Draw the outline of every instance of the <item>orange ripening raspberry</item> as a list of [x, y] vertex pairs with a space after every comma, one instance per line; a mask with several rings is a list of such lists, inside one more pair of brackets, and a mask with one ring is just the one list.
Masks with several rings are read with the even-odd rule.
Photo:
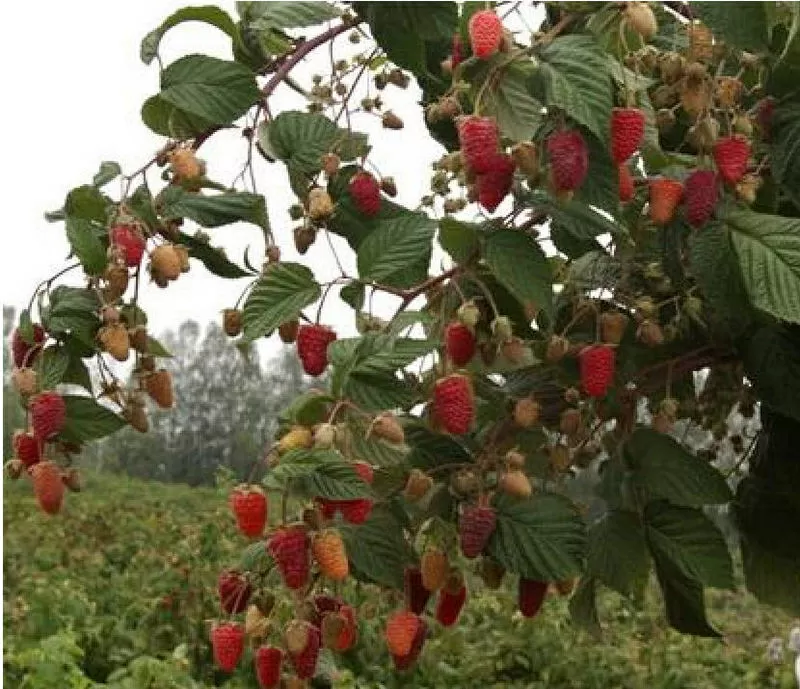
[[684, 194], [686, 209], [686, 218], [691, 227], [698, 228], [708, 222], [713, 214], [718, 197], [717, 180], [716, 174], [710, 170], [695, 170], [686, 180]]
[[422, 583], [426, 590], [433, 592], [438, 591], [446, 582], [449, 571], [449, 565], [447, 555], [441, 550], [437, 548], [428, 548], [421, 558], [420, 567]]
[[224, 611], [229, 614], [239, 613], [245, 611], [252, 593], [251, 585], [245, 576], [236, 570], [225, 570], [219, 575], [217, 586], [221, 606]]
[[583, 182], [588, 171], [588, 147], [581, 133], [577, 130], [555, 132], [546, 139], [546, 146], [549, 157], [553, 186], [557, 192], [576, 190]]
[[515, 164], [512, 158], [506, 154], [496, 153], [489, 161], [487, 171], [479, 175], [477, 179], [478, 202], [489, 212], [494, 212], [510, 192], [513, 184]]
[[356, 208], [363, 214], [370, 217], [377, 215], [379, 213], [381, 206], [380, 186], [375, 178], [368, 172], [362, 171], [355, 174], [350, 180], [348, 187], [349, 193]]
[[594, 345], [583, 348], [579, 355], [580, 373], [582, 386], [586, 394], [592, 397], [604, 397], [613, 380], [615, 371], [615, 352], [612, 347], [604, 345]]
[[639, 147], [644, 137], [645, 121], [643, 112], [637, 108], [613, 108], [611, 116], [610, 126], [611, 136], [611, 150], [612, 160], [618, 164], [626, 162]]
[[243, 534], [251, 538], [256, 538], [262, 535], [267, 519], [268, 505], [266, 495], [257, 487], [239, 486], [233, 490], [230, 496], [230, 505], [236, 519], [238, 529]]
[[713, 155], [720, 177], [730, 185], [736, 184], [744, 175], [746, 171], [750, 154], [750, 144], [743, 136], [728, 136], [717, 140], [713, 149]]
[[496, 165], [495, 158], [499, 153], [500, 136], [497, 123], [493, 118], [471, 115], [458, 120], [458, 135], [461, 154], [468, 169], [476, 174], [483, 174], [489, 172]]
[[323, 575], [334, 581], [342, 581], [349, 575], [349, 565], [343, 540], [341, 536], [337, 531], [330, 529], [317, 534], [314, 538], [312, 547], [313, 553]]
[[401, 671], [408, 670], [416, 661], [420, 654], [427, 636], [427, 624], [423, 618], [418, 618], [419, 623], [415, 632], [409, 652], [404, 655], [400, 655], [392, 653], [392, 657], [396, 670]]
[[437, 380], [434, 388], [433, 399], [433, 409], [435, 417], [444, 430], [452, 434], [461, 435], [468, 433], [472, 424], [474, 416], [474, 400], [471, 382], [466, 376], [459, 374], [454, 374]]
[[303, 527], [287, 527], [278, 530], [269, 539], [267, 547], [273, 557], [287, 587], [295, 590], [303, 587], [308, 579], [309, 570], [308, 537]]
[[459, 321], [453, 321], [446, 326], [445, 333], [445, 346], [446, 354], [456, 366], [464, 366], [471, 360], [474, 355], [476, 348], [476, 339], [472, 329]]
[[407, 610], [399, 610], [391, 614], [386, 622], [385, 635], [388, 648], [391, 654], [397, 656], [405, 656], [409, 654], [412, 649], [414, 638], [420, 626], [421, 621], [418, 615]]
[[532, 618], [536, 616], [540, 609], [547, 592], [548, 586], [547, 582], [526, 579], [521, 577], [519, 580], [518, 595], [518, 606], [521, 613], [528, 618]]
[[661, 226], [665, 225], [672, 221], [675, 211], [683, 196], [683, 184], [676, 180], [665, 178], [659, 178], [649, 181], [649, 215], [654, 224]]
[[296, 342], [298, 355], [301, 361], [305, 373], [312, 376], [318, 376], [322, 374], [328, 365], [327, 349], [329, 344], [337, 339], [335, 332], [327, 326], [315, 324], [304, 324], [298, 328]]
[[261, 689], [273, 689], [279, 686], [281, 675], [281, 668], [283, 657], [283, 652], [280, 648], [265, 645], [260, 647], [255, 651], [254, 658], [257, 680]]
[[618, 185], [620, 202], [625, 203], [630, 202], [634, 195], [634, 181], [630, 171], [626, 164], [620, 164], [618, 167]]
[[496, 527], [496, 512], [491, 506], [467, 505], [462, 510], [459, 521], [459, 532], [461, 549], [466, 558], [475, 558], [482, 552], [488, 543]]
[[494, 11], [487, 9], [475, 13], [471, 16], [468, 25], [468, 31], [473, 54], [479, 58], [486, 59], [498, 51], [503, 39], [503, 28], [501, 20]]
[[30, 400], [29, 409], [35, 437], [40, 441], [47, 441], [60, 432], [64, 425], [66, 418], [66, 406], [62, 396], [54, 392], [45, 391], [37, 395]]
[[224, 623], [215, 626], [211, 633], [212, 650], [214, 659], [219, 668], [229, 673], [235, 669], [242, 655], [244, 648], [244, 630], [242, 625], [237, 623]]
[[62, 480], [60, 468], [53, 461], [45, 460], [34, 464], [30, 470], [33, 483], [34, 494], [42, 510], [49, 515], [55, 515], [60, 511], [65, 491], [65, 487]]

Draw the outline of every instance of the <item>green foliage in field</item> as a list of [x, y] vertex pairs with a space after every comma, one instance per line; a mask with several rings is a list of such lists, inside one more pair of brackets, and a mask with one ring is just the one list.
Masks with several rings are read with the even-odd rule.
[[[238, 563], [244, 544], [233, 528], [224, 490], [189, 488], [90, 474], [86, 492], [73, 496], [60, 519], [49, 519], [36, 509], [26, 486], [7, 482], [4, 488], [5, 555], [4, 560], [4, 686], [32, 689], [80, 689], [103, 686], [119, 689], [159, 688], [190, 689], [223, 685], [232, 688], [256, 687], [248, 658], [230, 680], [212, 669], [205, 621], [219, 616], [213, 584], [220, 569]], [[571, 627], [565, 599], [550, 597], [540, 618], [528, 622], [517, 614], [513, 590], [487, 591], [469, 601], [459, 625], [449, 631], [435, 625], [424, 655], [411, 675], [395, 675], [383, 643], [381, 621], [395, 601], [365, 585], [349, 590], [346, 596], [359, 608], [361, 644], [344, 657], [323, 656], [332, 687], [524, 687], [534, 689], [699, 689], [723, 687], [793, 688], [790, 658], [772, 665], [763, 653], [770, 638], [786, 636], [791, 619], [740, 594], [714, 591], [709, 603], [711, 620], [727, 632], [724, 641], [689, 638], [667, 629], [655, 590], [649, 588], [642, 611], [612, 594], [601, 596], [601, 619], [610, 621], [599, 642]]]

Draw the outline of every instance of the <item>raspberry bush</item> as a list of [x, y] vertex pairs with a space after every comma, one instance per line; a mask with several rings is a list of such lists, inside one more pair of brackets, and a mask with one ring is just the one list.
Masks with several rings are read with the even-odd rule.
[[[253, 680], [273, 687], [281, 673], [293, 685], [315, 675], [321, 648], [338, 654], [357, 644], [358, 621], [340, 582], [351, 579], [382, 585], [397, 606], [386, 622], [384, 638], [398, 672], [410, 669], [441, 626], [456, 625], [477, 581], [496, 588], [505, 577], [517, 587], [521, 614], [533, 619], [551, 595], [569, 596], [574, 622], [598, 632], [596, 593], [601, 585], [639, 602], [652, 571], [661, 589], [668, 623], [685, 634], [720, 635], [705, 615], [704, 590], [734, 587], [732, 555], [719, 523], [732, 516], [748, 589], [764, 601], [798, 612], [798, 539], [800, 468], [790, 445], [800, 423], [800, 98], [800, 35], [794, 6], [765, 3], [547, 3], [543, 6], [365, 2], [343, 5], [312, 3], [240, 3], [238, 20], [212, 6], [181, 9], [142, 40], [141, 60], [153, 63], [163, 34], [185, 21], [206, 21], [231, 37], [232, 60], [192, 54], [160, 67], [160, 91], [142, 104], [142, 121], [164, 140], [152, 158], [130, 174], [105, 161], [91, 183], [75, 188], [49, 220], [63, 223], [76, 261], [40, 285], [11, 338], [14, 378], [30, 424], [19, 431], [7, 474], [29, 477], [42, 510], [56, 514], [81, 484], [73, 467], [83, 446], [129, 425], [147, 433], [149, 407], [191, 403], [174, 398], [164, 347], [147, 333], [145, 284], [163, 288], [197, 270], [244, 282], [241, 299], [223, 314], [224, 331], [242, 347], [277, 333], [320, 384], [284, 410], [278, 436], [231, 496], [230, 530], [250, 539], [241, 567], [219, 574], [220, 618], [208, 628], [216, 660], [223, 672], [254, 661]], [[428, 132], [444, 149], [431, 177], [431, 193], [409, 207], [392, 201], [404, 188], [371, 163], [369, 137], [358, 129], [359, 118], [378, 116], [388, 138], [405, 124], [389, 107], [413, 81], [419, 86]], [[245, 141], [242, 173], [231, 187], [214, 180], [214, 162], [197, 157], [206, 140], [235, 126]], [[248, 222], [263, 232], [263, 261], [233, 260], [201, 229]], [[253, 169], [255, 156], [270, 161], [269, 175], [287, 175], [298, 202], [273, 227]], [[330, 71], [304, 83], [294, 70], [313, 51], [330, 51]], [[308, 99], [304, 110], [279, 110], [273, 94], [286, 84]], [[354, 309], [357, 334], [329, 316], [335, 298]], [[73, 269], [85, 273], [85, 288], [58, 284]], [[337, 254], [345, 244], [355, 255], [356, 270], [348, 272]], [[338, 266], [337, 278], [317, 278], [322, 263]], [[387, 311], [374, 305], [378, 294], [393, 302]]]

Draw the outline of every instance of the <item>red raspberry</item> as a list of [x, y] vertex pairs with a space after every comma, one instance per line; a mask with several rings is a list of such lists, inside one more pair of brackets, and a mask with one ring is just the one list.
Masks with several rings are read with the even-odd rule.
[[518, 595], [518, 606], [521, 613], [527, 618], [532, 618], [536, 616], [540, 609], [547, 592], [548, 586], [547, 582], [526, 579], [521, 577], [519, 580]]
[[29, 470], [32, 477], [34, 493], [40, 506], [44, 512], [50, 515], [55, 515], [60, 511], [65, 490], [60, 469], [53, 461], [45, 460], [37, 463]]
[[718, 198], [717, 177], [712, 170], [696, 170], [686, 179], [684, 191], [686, 208], [686, 217], [689, 224], [696, 228], [701, 227], [711, 218]]
[[354, 608], [349, 605], [343, 604], [338, 612], [339, 615], [343, 617], [346, 623], [342, 629], [336, 641], [334, 649], [339, 652], [343, 652], [349, 650], [356, 642], [358, 627], [357, 628], [356, 614]]
[[407, 610], [399, 610], [390, 615], [386, 623], [385, 636], [390, 653], [394, 656], [407, 656], [412, 650], [415, 638], [417, 634], [422, 621], [420, 617], [416, 614]]
[[458, 435], [465, 434], [470, 430], [474, 415], [474, 399], [470, 379], [460, 374], [453, 374], [437, 381], [434, 388], [433, 399], [433, 410], [435, 418], [446, 432]]
[[146, 247], [146, 241], [144, 237], [137, 227], [132, 225], [117, 225], [110, 230], [110, 241], [112, 246], [120, 252], [125, 262], [128, 267], [135, 267], [139, 265]]
[[773, 120], [776, 101], [774, 97], [769, 96], [759, 101], [756, 105], [756, 115], [762, 139], [765, 141], [769, 141], [771, 137]]
[[468, 25], [468, 31], [473, 54], [479, 58], [484, 59], [489, 57], [499, 50], [503, 37], [503, 28], [501, 20], [494, 11], [487, 9], [475, 13], [471, 16]]
[[315, 324], [303, 324], [298, 330], [296, 342], [298, 355], [306, 374], [313, 376], [320, 376], [328, 365], [327, 348], [330, 343], [336, 340], [336, 333], [327, 326]]
[[345, 501], [341, 501], [339, 508], [345, 521], [354, 524], [363, 524], [368, 518], [372, 509], [373, 501], [367, 498]]
[[626, 164], [620, 164], [618, 167], [618, 176], [619, 198], [622, 203], [627, 203], [634, 197], [634, 181], [629, 169]]
[[300, 527], [289, 527], [280, 529], [273, 534], [268, 542], [267, 548], [274, 559], [287, 587], [295, 590], [303, 587], [308, 579], [309, 567], [308, 538], [304, 528]]
[[24, 464], [26, 468], [30, 468], [41, 460], [40, 444], [32, 434], [19, 431], [14, 433], [12, 442], [15, 456]]
[[611, 115], [610, 127], [611, 135], [611, 155], [614, 162], [618, 164], [626, 162], [639, 147], [644, 137], [645, 121], [643, 112], [637, 108], [613, 108]]
[[353, 463], [353, 469], [366, 484], [372, 485], [374, 478], [374, 471], [371, 465], [365, 462], [359, 461]]
[[399, 671], [403, 671], [409, 669], [416, 661], [421, 651], [427, 636], [427, 624], [423, 618], [417, 618], [417, 623], [416, 627], [409, 651], [405, 654], [398, 654], [392, 653], [392, 657], [395, 667]]
[[241, 624], [235, 623], [224, 623], [215, 626], [211, 633], [211, 641], [214, 660], [220, 669], [226, 672], [232, 672], [236, 667], [242, 655], [244, 648], [244, 630]]
[[233, 490], [229, 499], [230, 505], [235, 517], [239, 531], [250, 538], [256, 538], [262, 535], [267, 520], [268, 506], [266, 495], [258, 487], [240, 486]]
[[260, 647], [255, 651], [254, 658], [257, 680], [261, 689], [272, 689], [279, 686], [280, 682], [282, 659], [283, 661], [283, 652], [280, 648], [265, 645]]
[[405, 568], [404, 573], [404, 589], [407, 608], [413, 613], [418, 615], [423, 613], [432, 593], [423, 586], [421, 570], [415, 566], [410, 566]]
[[321, 645], [321, 636], [320, 629], [313, 625], [308, 625], [306, 647], [300, 653], [293, 653], [289, 652], [289, 657], [292, 664], [297, 675], [300, 679], [310, 679], [316, 674], [316, 667]]
[[449, 323], [445, 330], [445, 346], [446, 354], [456, 366], [464, 366], [471, 360], [474, 355], [476, 348], [476, 339], [474, 334], [468, 326], [458, 321], [454, 321]]
[[488, 165], [489, 169], [477, 178], [478, 201], [488, 212], [493, 212], [511, 191], [514, 176], [515, 164], [509, 155], [496, 153], [491, 159]]
[[500, 139], [498, 126], [494, 118], [471, 115], [460, 119], [458, 123], [458, 134], [461, 153], [467, 167], [476, 174], [483, 174], [489, 172], [497, 166], [495, 159], [498, 154]]
[[460, 33], [455, 33], [452, 40], [451, 57], [451, 66], [454, 71], [463, 60], [463, 47]]
[[557, 192], [564, 191], [573, 191], [581, 185], [588, 171], [588, 147], [581, 133], [577, 130], [554, 132], [545, 140], [550, 162], [553, 184]]
[[357, 173], [350, 179], [349, 186], [349, 193], [357, 209], [363, 214], [367, 216], [374, 216], [379, 213], [381, 206], [381, 202], [380, 187], [376, 179], [368, 172], [362, 171]]
[[221, 606], [224, 611], [229, 614], [239, 613], [245, 611], [252, 593], [252, 589], [250, 584], [246, 577], [239, 572], [234, 570], [225, 570], [219, 575], [217, 586]]
[[456, 572], [450, 576], [447, 584], [440, 592], [435, 615], [437, 620], [444, 626], [451, 626], [455, 624], [465, 603], [467, 595], [467, 590], [462, 577], [460, 573]]
[[750, 154], [750, 144], [743, 136], [729, 136], [718, 139], [714, 145], [713, 154], [717, 169], [719, 174], [725, 182], [732, 185], [739, 181], [745, 175]]
[[580, 373], [582, 386], [587, 395], [594, 397], [604, 397], [614, 378], [615, 366], [615, 352], [612, 347], [604, 345], [594, 345], [583, 348], [579, 355]]
[[31, 416], [31, 421], [35, 437], [41, 442], [46, 441], [59, 433], [63, 428], [66, 417], [66, 406], [62, 396], [54, 392], [43, 392], [30, 399], [29, 408]]
[[42, 348], [41, 346], [46, 338], [45, 332], [41, 325], [33, 324], [33, 343], [28, 343], [22, 336], [18, 328], [13, 331], [11, 346], [14, 364], [17, 368], [28, 367], [32, 366]]
[[673, 219], [675, 211], [683, 196], [683, 184], [679, 181], [666, 178], [660, 178], [649, 181], [649, 214], [652, 221], [657, 225], [663, 226], [669, 223]]
[[465, 557], [472, 559], [478, 556], [484, 549], [488, 543], [496, 527], [496, 512], [491, 506], [465, 505], [462, 510], [459, 520], [459, 533], [461, 549]]

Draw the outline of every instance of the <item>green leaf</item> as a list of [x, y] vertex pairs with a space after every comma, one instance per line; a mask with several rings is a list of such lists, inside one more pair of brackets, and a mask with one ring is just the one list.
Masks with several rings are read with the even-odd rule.
[[80, 343], [76, 344], [73, 339], [68, 337], [65, 341], [65, 348], [69, 356], [68, 366], [62, 376], [61, 383], [77, 385], [86, 389], [89, 393], [93, 393], [91, 376], [83, 360], [80, 349], [81, 349]]
[[148, 335], [147, 342], [147, 353], [153, 356], [161, 358], [172, 358], [173, 356], [158, 340]]
[[775, 216], [740, 210], [726, 215], [725, 222], [731, 233], [732, 242], [739, 260], [743, 282], [754, 306], [776, 317], [800, 324], [800, 219]]
[[59, 286], [50, 293], [50, 303], [42, 318], [45, 329], [52, 334], [59, 335], [70, 333], [88, 347], [93, 348], [96, 331], [100, 327], [100, 322], [96, 314], [100, 306], [99, 300], [95, 292], [88, 289]]
[[240, 571], [249, 572], [265, 572], [270, 570], [274, 565], [274, 561], [264, 543], [260, 540], [247, 546], [242, 552], [239, 562], [239, 567]]
[[690, 507], [726, 503], [731, 500], [732, 494], [722, 474], [713, 467], [690, 453], [671, 437], [649, 428], [637, 428], [625, 446], [625, 454], [635, 482], [645, 489], [652, 499], [663, 498], [676, 505]]
[[458, 263], [463, 264], [479, 256], [480, 252], [479, 233], [479, 225], [456, 220], [449, 217], [440, 219], [438, 238], [443, 249]]
[[597, 580], [590, 576], [583, 576], [580, 580], [577, 588], [569, 601], [569, 609], [572, 622], [577, 626], [590, 634], [596, 639], [601, 638], [601, 630], [597, 610]]
[[606, 289], [613, 288], [622, 275], [622, 265], [619, 260], [604, 251], [591, 251], [570, 262], [569, 267], [569, 283], [582, 290]]
[[[533, 138], [542, 121], [542, 104], [532, 95], [530, 85], [535, 69], [532, 63], [519, 61], [503, 66], [498, 66], [496, 71], [490, 66], [486, 77], [489, 81], [489, 85], [483, 92], [481, 104], [486, 114], [495, 117], [502, 135], [514, 141], [527, 141]], [[501, 54], [495, 61], [507, 62], [508, 58], [505, 54]]]
[[[770, 157], [771, 172], [785, 194], [789, 197], [796, 208], [800, 210], [800, 102], [789, 102], [777, 104], [772, 118], [771, 131], [772, 143]], [[791, 82], [796, 85], [796, 76]], [[800, 39], [796, 42], [800, 47]]]
[[[589, 152], [589, 163], [587, 175], [583, 183], [576, 191], [571, 203], [576, 203], [584, 206], [584, 216], [591, 212], [598, 216], [589, 206], [593, 206], [603, 210], [613, 216], [617, 215], [620, 207], [619, 199], [617, 170], [611, 159], [608, 146], [605, 141], [583, 132]], [[620, 225], [616, 225], [616, 234], [627, 233]], [[608, 221], [608, 224], [613, 226], [614, 222]], [[599, 221], [595, 220], [593, 224], [597, 225]]]
[[357, 263], [360, 277], [398, 287], [409, 287], [419, 283], [427, 277], [431, 254], [435, 223], [423, 214], [409, 213], [396, 218], [381, 221], [370, 235], [359, 245]]
[[800, 564], [797, 557], [784, 556], [762, 546], [754, 539], [744, 537], [741, 541], [742, 558], [746, 588], [762, 603], [782, 608], [794, 616], [800, 615]]
[[152, 196], [146, 184], [142, 184], [127, 198], [127, 207], [135, 216], [143, 222], [151, 229], [154, 229], [160, 224], [156, 213]]
[[93, 398], [76, 396], [64, 396], [66, 408], [66, 419], [65, 424], [59, 436], [64, 441], [80, 443], [105, 437], [123, 428], [127, 423], [122, 417], [96, 402]]
[[206, 195], [188, 192], [178, 186], [170, 186], [165, 189], [161, 196], [163, 204], [162, 216], [166, 219], [185, 217], [197, 222], [200, 226], [212, 228], [241, 221], [249, 222], [267, 230], [269, 226], [265, 200], [262, 195], [245, 192], [224, 192], [213, 195]]
[[335, 398], [312, 390], [301, 394], [292, 401], [288, 408], [283, 411], [280, 416], [280, 422], [285, 423], [298, 424], [310, 427], [327, 419], [331, 404]]
[[293, 492], [299, 492], [308, 497], [320, 497], [336, 500], [350, 500], [368, 497], [371, 493], [369, 487], [354, 470], [352, 463], [348, 462], [341, 454], [333, 450], [310, 449], [300, 449], [291, 451], [282, 456], [279, 464], [268, 474], [271, 486], [276, 483], [285, 487], [291, 483]]
[[146, 64], [150, 64], [157, 54], [161, 40], [169, 29], [183, 22], [196, 21], [203, 22], [217, 27], [232, 38], [236, 37], [236, 27], [228, 14], [218, 7], [210, 5], [182, 8], [172, 14], [157, 28], [149, 32], [142, 40], [140, 47], [140, 59]]
[[586, 127], [602, 142], [608, 141], [608, 124], [612, 103], [612, 88], [609, 65], [606, 55], [598, 44], [590, 35], [572, 34], [556, 38], [540, 52], [541, 61], [539, 67], [543, 76], [548, 107], [555, 106], [562, 110], [569, 116]]
[[427, 471], [441, 465], [472, 462], [472, 458], [464, 446], [451, 436], [434, 432], [422, 424], [413, 423], [405, 425], [405, 439], [411, 450], [407, 458], [408, 463], [413, 467]]
[[773, 324], [759, 328], [750, 334], [741, 347], [742, 357], [747, 376], [761, 402], [785, 415], [800, 421], [800, 397], [796, 394], [800, 381], [800, 336], [796, 327], [792, 328], [784, 324]]
[[221, 277], [231, 279], [246, 277], [253, 277], [250, 273], [228, 259], [223, 249], [211, 246], [207, 241], [203, 241], [182, 232], [178, 234], [180, 243], [188, 248], [190, 256], [201, 261], [210, 272]]
[[66, 348], [60, 345], [51, 345], [44, 350], [37, 364], [38, 370], [38, 385], [41, 390], [53, 390], [63, 379], [70, 365], [71, 358], [69, 353]]
[[642, 524], [638, 515], [632, 512], [617, 510], [612, 510], [589, 527], [588, 572], [604, 584], [621, 594], [638, 601], [643, 600], [650, 567]]
[[202, 55], [188, 55], [177, 60], [164, 69], [161, 75], [161, 86], [160, 99], [189, 115], [215, 125], [229, 124], [245, 113], [261, 96], [253, 72], [242, 64]]
[[66, 235], [74, 254], [81, 263], [87, 275], [101, 275], [105, 269], [108, 261], [106, 245], [101, 237], [105, 235], [104, 231], [97, 228], [93, 221], [86, 220], [68, 215], [66, 219]]
[[406, 565], [413, 561], [415, 556], [404, 534], [403, 525], [389, 507], [381, 504], [374, 506], [367, 521], [361, 525], [342, 524], [338, 527], [344, 540], [347, 553], [354, 575], [357, 579], [399, 589], [403, 589], [403, 573]]
[[391, 443], [372, 434], [368, 439], [362, 430], [355, 430], [351, 432], [348, 438], [349, 445], [348, 450], [354, 456], [366, 461], [375, 467], [405, 466], [405, 459], [408, 452], [406, 446]]
[[102, 161], [98, 171], [93, 178], [93, 186], [99, 188], [112, 181], [118, 177], [122, 172], [119, 163], [112, 161]]
[[190, 138], [208, 130], [214, 126], [213, 122], [184, 111], [170, 103], [159, 95], [154, 95], [146, 100], [141, 109], [142, 122], [157, 134], [180, 140]]
[[572, 502], [564, 496], [553, 494], [541, 494], [527, 500], [512, 499], [504, 495], [497, 496], [493, 504], [497, 511], [497, 526], [488, 546], [488, 554], [509, 570], [523, 577], [545, 581], [556, 581], [570, 578], [580, 573], [586, 549], [586, 533], [584, 523]]
[[318, 300], [321, 295], [321, 289], [310, 269], [300, 264], [289, 262], [272, 263], [250, 292], [243, 309], [244, 338], [251, 341], [270, 333], [283, 323], [298, 317], [302, 309]]
[[696, 17], [700, 18], [714, 33], [719, 38], [723, 38], [729, 45], [752, 52], [764, 52], [768, 49], [769, 37], [767, 18], [767, 3], [751, 2], [742, 2], [729, 5], [712, 2], [692, 2], [692, 10]]
[[94, 185], [83, 185], [72, 190], [68, 193], [64, 206], [64, 210], [67, 216], [71, 216], [77, 219], [96, 222], [105, 225], [112, 203], [110, 199], [102, 194]]
[[485, 260], [499, 282], [505, 286], [523, 304], [531, 303], [549, 315], [552, 311], [552, 277], [551, 270], [544, 253], [535, 240], [521, 231], [504, 229], [488, 235], [485, 244]]
[[333, 5], [326, 2], [298, 1], [284, 1], [239, 3], [249, 5], [248, 10], [249, 18], [263, 22], [273, 27], [281, 29], [311, 27], [340, 16], [341, 12]]
[[724, 536], [713, 522], [699, 509], [673, 506], [663, 501], [649, 503], [644, 511], [645, 534], [648, 546], [654, 558], [670, 560], [686, 577], [697, 580], [708, 586], [730, 589], [735, 588], [731, 557]]

